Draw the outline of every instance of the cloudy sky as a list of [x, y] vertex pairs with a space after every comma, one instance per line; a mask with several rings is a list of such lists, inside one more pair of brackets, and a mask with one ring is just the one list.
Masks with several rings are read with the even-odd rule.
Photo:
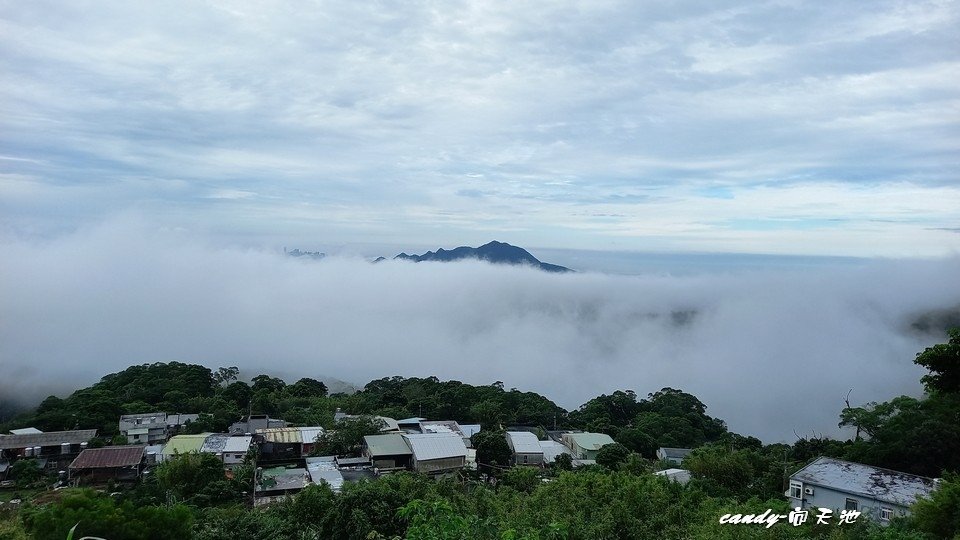
[[9, 239], [51, 239], [131, 211], [170, 229], [195, 232], [236, 245], [312, 247], [323, 243], [450, 246], [498, 240], [544, 248], [914, 257], [960, 252], [960, 5], [955, 1], [598, 2], [585, 2], [195, 2], [0, 2], [0, 234]]

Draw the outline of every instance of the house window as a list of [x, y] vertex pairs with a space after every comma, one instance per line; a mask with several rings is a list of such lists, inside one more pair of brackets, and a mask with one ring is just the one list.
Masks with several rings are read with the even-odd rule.
[[802, 499], [802, 483], [790, 481], [790, 497], [797, 499]]
[[845, 501], [845, 509], [848, 510], [858, 510], [858, 501], [855, 499], [850, 498], [846, 498]]
[[880, 512], [880, 520], [885, 522], [890, 520], [893, 516], [894, 513], [892, 508], [881, 507]]

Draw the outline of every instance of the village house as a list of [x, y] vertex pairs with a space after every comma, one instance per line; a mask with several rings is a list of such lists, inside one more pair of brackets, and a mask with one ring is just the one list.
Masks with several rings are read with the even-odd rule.
[[306, 466], [311, 482], [318, 485], [327, 484], [334, 493], [339, 493], [344, 483], [344, 478], [337, 465], [335, 456], [323, 456], [321, 457], [309, 457], [305, 459]]
[[0, 435], [0, 461], [7, 461], [11, 463], [17, 459], [26, 458], [37, 458], [42, 466], [54, 470], [66, 469], [70, 462], [78, 456], [81, 451], [87, 447], [88, 441], [96, 436], [97, 430], [93, 429], [86, 430], [76, 430], [44, 432], [33, 430], [16, 434]]
[[538, 437], [532, 433], [525, 431], [507, 431], [505, 434], [506, 440], [512, 454], [511, 460], [513, 465], [543, 466], [544, 461], [544, 454]]
[[403, 434], [412, 452], [412, 460], [411, 467], [414, 471], [434, 475], [439, 475], [454, 472], [464, 467], [466, 463], [467, 450], [461, 437], [456, 434]]
[[141, 477], [145, 463], [145, 445], [136, 446], [111, 446], [99, 448], [88, 448], [82, 451], [79, 455], [69, 466], [68, 472], [70, 480], [76, 483], [96, 483], [110, 481], [136, 481]]
[[656, 455], [659, 460], [669, 461], [676, 465], [681, 465], [683, 461], [690, 452], [692, 452], [692, 449], [682, 448], [674, 448], [662, 447], [657, 450]]
[[373, 466], [385, 471], [407, 468], [411, 466], [413, 453], [404, 437], [398, 433], [378, 435], [370, 435], [364, 437], [363, 455], [370, 459]]
[[228, 466], [242, 464], [251, 446], [252, 437], [248, 435], [243, 435], [233, 436], [226, 434], [211, 434], [204, 441], [200, 451], [213, 454], [220, 458], [224, 465]]
[[603, 446], [614, 443], [613, 439], [608, 435], [600, 433], [580, 432], [572, 432], [562, 434], [562, 443], [571, 450], [572, 457], [577, 460], [595, 460], [597, 453]]
[[307, 469], [302, 468], [272, 467], [270, 468], [258, 468], [256, 472], [255, 493], [255, 505], [259, 505], [271, 503], [290, 495], [297, 493], [311, 483], [310, 475]]
[[196, 422], [199, 418], [199, 414], [169, 414], [162, 412], [121, 415], [118, 425], [119, 431], [127, 439], [128, 443], [150, 445], [164, 442], [172, 436], [177, 434], [189, 422]]
[[163, 449], [158, 457], [158, 462], [162, 462], [181, 454], [196, 453], [200, 453], [206, 439], [212, 433], [204, 433], [200, 434], [192, 434], [178, 435], [171, 437], [163, 447]]
[[686, 485], [691, 479], [691, 472], [687, 470], [674, 468], [672, 468], [663, 470], [652, 473], [657, 476], [662, 476], [672, 481], [677, 482], [682, 485]]
[[256, 431], [256, 435], [260, 442], [261, 457], [265, 460], [285, 460], [301, 458], [310, 454], [316, 446], [318, 438], [324, 434], [323, 427], [313, 426], [311, 427], [291, 427], [260, 429]]
[[888, 524], [893, 517], [908, 515], [910, 506], [919, 498], [928, 496], [936, 489], [938, 481], [934, 479], [827, 457], [820, 457], [790, 476], [789, 489], [785, 494], [792, 507], [858, 511], [881, 524]]
[[266, 415], [250, 415], [243, 418], [239, 421], [232, 424], [228, 430], [230, 434], [246, 435], [253, 435], [257, 430], [288, 427], [289, 423], [280, 419], [273, 419]]

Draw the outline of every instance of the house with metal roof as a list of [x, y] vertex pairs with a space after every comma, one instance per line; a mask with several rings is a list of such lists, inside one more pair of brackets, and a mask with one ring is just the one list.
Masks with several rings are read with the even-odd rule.
[[243, 463], [252, 441], [252, 437], [248, 435], [233, 436], [226, 434], [211, 434], [205, 440], [199, 451], [213, 454], [221, 459], [225, 465], [235, 465]]
[[211, 433], [203, 433], [201, 434], [190, 434], [178, 435], [171, 437], [164, 446], [163, 449], [158, 457], [158, 461], [165, 461], [174, 457], [179, 454], [198, 453], [202, 451], [204, 444]]
[[324, 456], [320, 457], [309, 457], [305, 459], [306, 467], [311, 480], [314, 484], [318, 484], [326, 483], [335, 493], [339, 493], [344, 483], [344, 478], [337, 465], [335, 456]]
[[378, 435], [369, 435], [364, 437], [363, 455], [369, 458], [374, 467], [383, 470], [391, 470], [407, 468], [411, 466], [412, 458], [412, 451], [404, 437], [398, 433]]
[[108, 480], [123, 481], [134, 481], [140, 478], [145, 464], [145, 446], [140, 445], [136, 446], [112, 446], [97, 448], [88, 448], [82, 451], [73, 462], [69, 465], [68, 472], [70, 480], [78, 483], [85, 482], [104, 482]]
[[162, 412], [145, 413], [122, 415], [117, 426], [121, 434], [126, 437], [128, 442], [132, 444], [143, 444], [147, 445], [163, 443], [170, 437], [177, 434], [188, 422], [196, 422], [199, 418], [199, 414], [169, 414]]
[[26, 428], [14, 429], [10, 430], [9, 434], [17, 435], [32, 434], [36, 434], [43, 433], [42, 431], [36, 428], [32, 427], [28, 427]]
[[283, 420], [270, 418], [268, 415], [259, 414], [261, 415], [251, 415], [243, 417], [240, 421], [233, 423], [228, 430], [230, 434], [254, 434], [257, 430], [275, 428], [289, 427], [289, 423]]
[[600, 433], [582, 432], [572, 432], [562, 434], [562, 443], [571, 450], [571, 454], [574, 459], [583, 460], [595, 460], [598, 450], [606, 445], [614, 443], [613, 439], [608, 435]]
[[682, 448], [674, 448], [662, 447], [657, 450], [656, 455], [658, 459], [669, 461], [677, 465], [680, 465], [687, 455], [693, 451], [692, 449]]
[[538, 441], [543, 455], [543, 460], [544, 464], [550, 464], [554, 462], [558, 456], [562, 454], [571, 455], [570, 449], [560, 443], [553, 440], [543, 440]]
[[308, 470], [304, 468], [272, 467], [270, 468], [260, 468], [256, 469], [255, 493], [255, 505], [269, 504], [286, 496], [299, 492], [311, 482]]
[[411, 467], [418, 472], [434, 475], [449, 473], [463, 468], [466, 463], [467, 450], [462, 438], [456, 434], [403, 434], [412, 452], [412, 460]]
[[686, 485], [691, 479], [691, 472], [687, 470], [674, 468], [671, 468], [654, 472], [653, 475], [664, 477], [671, 481], [677, 482], [682, 485]]
[[263, 458], [270, 460], [293, 459], [309, 455], [315, 448], [318, 438], [322, 436], [324, 432], [323, 428], [318, 426], [310, 427], [287, 427], [260, 429], [256, 430], [256, 435], [262, 439], [261, 450]]
[[128, 443], [149, 445], [166, 442], [168, 435], [167, 414], [162, 412], [122, 415], [119, 420], [118, 426], [120, 434], [127, 438]]
[[793, 507], [810, 508], [827, 508], [837, 510], [856, 510], [881, 524], [888, 524], [893, 517], [903, 516], [909, 514], [909, 507], [919, 498], [928, 496], [937, 488], [938, 480], [887, 469], [826, 457], [820, 457], [790, 476], [789, 489], [785, 494]]
[[530, 432], [526, 431], [507, 431], [505, 435], [507, 443], [511, 450], [512, 455], [511, 459], [513, 465], [519, 465], [542, 466], [544, 462], [544, 458], [543, 451], [537, 436]]
[[70, 463], [83, 450], [87, 447], [88, 441], [96, 437], [97, 429], [74, 430], [47, 432], [0, 435], [0, 460], [7, 460], [11, 462], [20, 458], [37, 458], [46, 467], [55, 469], [66, 469]]

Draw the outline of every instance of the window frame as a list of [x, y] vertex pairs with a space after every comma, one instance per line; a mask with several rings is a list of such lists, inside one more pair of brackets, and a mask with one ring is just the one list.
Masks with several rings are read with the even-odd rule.
[[[789, 484], [789, 492], [791, 498], [799, 499], [803, 499], [803, 485], [801, 482], [793, 481], [791, 480]], [[796, 493], [796, 495], [793, 494]]]
[[859, 511], [859, 500], [857, 499], [851, 498], [847, 497], [849, 498], [845, 498], [845, 509], [848, 510]]
[[879, 514], [881, 521], [887, 522], [891, 520], [894, 516], [894, 509], [889, 507], [885, 507], [881, 506]]

